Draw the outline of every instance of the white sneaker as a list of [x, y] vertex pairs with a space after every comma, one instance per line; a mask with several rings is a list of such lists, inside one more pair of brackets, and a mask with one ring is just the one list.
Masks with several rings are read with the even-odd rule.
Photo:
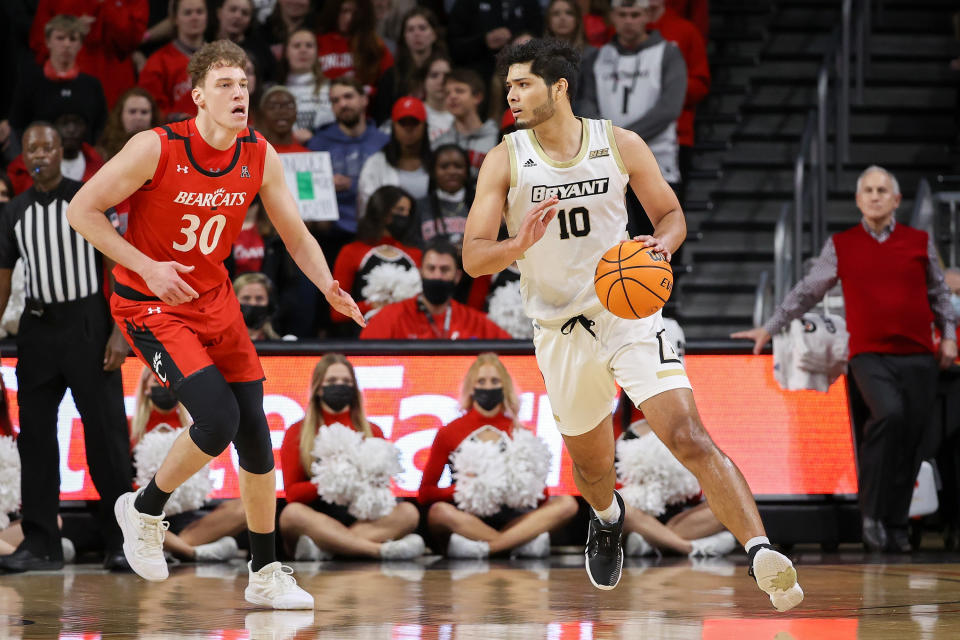
[[301, 535], [298, 539], [293, 558], [297, 561], [322, 561], [334, 559], [334, 554], [328, 552], [320, 548], [309, 536]]
[[69, 538], [61, 537], [61, 541], [64, 563], [68, 564], [74, 562], [76, 555], [76, 551], [75, 546]]
[[646, 556], [658, 555], [657, 550], [644, 539], [640, 533], [632, 532], [627, 535], [625, 542], [624, 549], [627, 556], [639, 557]]
[[230, 536], [225, 536], [217, 540], [206, 544], [199, 545], [194, 548], [196, 561], [201, 562], [224, 562], [236, 557], [238, 549], [238, 545], [234, 537]]
[[691, 544], [693, 548], [689, 555], [691, 557], [714, 557], [725, 556], [734, 550], [738, 544], [736, 538], [728, 531], [722, 531], [713, 535], [691, 541]]
[[313, 611], [258, 611], [250, 613], [245, 616], [245, 630], [250, 632], [250, 640], [289, 640], [295, 636], [297, 632], [315, 623]]
[[452, 532], [448, 543], [447, 556], [451, 558], [468, 559], [482, 559], [489, 557], [489, 546], [487, 542], [473, 540]]
[[252, 571], [252, 563], [248, 562], [249, 582], [244, 594], [246, 601], [252, 604], [269, 607], [275, 609], [314, 609], [314, 597], [297, 585], [296, 581], [292, 576], [293, 572], [292, 568], [276, 561], [263, 567], [257, 572]]
[[139, 576], [152, 581], [160, 581], [169, 577], [168, 567], [163, 554], [164, 535], [169, 526], [168, 522], [164, 521], [164, 514], [154, 516], [138, 512], [133, 505], [138, 492], [129, 492], [121, 495], [116, 501], [114, 507], [115, 516], [124, 538], [122, 549], [130, 566]]
[[770, 600], [776, 609], [781, 612], [787, 611], [798, 605], [804, 598], [803, 592], [797, 581], [797, 572], [788, 558], [778, 552], [768, 548], [761, 548], [755, 554], [752, 562], [751, 573], [756, 580], [759, 587], [770, 596]]
[[543, 532], [531, 540], [514, 548], [511, 553], [511, 558], [544, 558], [550, 556], [550, 537], [548, 532]]
[[421, 556], [425, 551], [426, 547], [422, 537], [415, 533], [411, 533], [398, 540], [392, 540], [384, 542], [380, 545], [380, 557], [384, 560], [410, 560]]

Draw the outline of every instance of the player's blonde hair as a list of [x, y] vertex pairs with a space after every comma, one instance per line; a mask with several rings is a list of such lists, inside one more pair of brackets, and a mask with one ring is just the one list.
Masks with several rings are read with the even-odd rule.
[[478, 355], [476, 360], [472, 363], [465, 376], [462, 383], [459, 402], [462, 410], [467, 411], [471, 410], [473, 406], [473, 390], [476, 385], [480, 368], [485, 365], [489, 365], [495, 368], [500, 376], [503, 390], [504, 398], [503, 402], [507, 415], [513, 416], [515, 420], [519, 412], [519, 398], [515, 389], [512, 378], [497, 354], [492, 352], [486, 352]]
[[[152, 370], [145, 365], [141, 372], [135, 396], [135, 410], [130, 426], [130, 438], [132, 444], [136, 444], [143, 437], [150, 415], [156, 407], [151, 400], [149, 394], [150, 382], [153, 376]], [[176, 413], [179, 419], [180, 427], [188, 427], [192, 421], [189, 414], [183, 405], [178, 402], [176, 409]]]
[[213, 69], [227, 67], [236, 67], [242, 70], [246, 70], [247, 54], [240, 46], [229, 40], [222, 39], [205, 44], [191, 56], [186, 70], [191, 79], [192, 89], [202, 85], [208, 73]]
[[328, 368], [334, 364], [344, 364], [348, 370], [354, 386], [355, 394], [351, 402], [350, 415], [353, 428], [365, 437], [370, 437], [374, 434], [364, 412], [362, 394], [357, 383], [355, 371], [351, 363], [342, 354], [332, 353], [323, 356], [316, 365], [312, 375], [308, 392], [309, 396], [306, 412], [301, 429], [300, 438], [300, 453], [301, 463], [305, 472], [309, 474], [313, 459], [312, 450], [317, 431], [320, 426], [324, 426], [318, 393]]

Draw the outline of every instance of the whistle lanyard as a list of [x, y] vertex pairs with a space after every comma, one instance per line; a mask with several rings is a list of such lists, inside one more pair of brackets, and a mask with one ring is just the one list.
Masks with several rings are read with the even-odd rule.
[[425, 315], [432, 331], [437, 339], [446, 339], [450, 333], [450, 329], [452, 310], [452, 305], [448, 304], [445, 314], [443, 329], [442, 334], [438, 329], [432, 314], [431, 314], [422, 301], [418, 300], [418, 304], [421, 310]]

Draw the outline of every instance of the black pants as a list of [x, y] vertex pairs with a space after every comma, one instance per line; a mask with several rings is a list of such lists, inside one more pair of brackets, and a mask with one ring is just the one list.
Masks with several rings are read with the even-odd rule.
[[868, 412], [861, 429], [856, 425], [858, 450], [859, 498], [862, 515], [879, 520], [892, 527], [905, 527], [908, 523], [909, 506], [920, 463], [920, 444], [929, 428], [936, 392], [938, 369], [936, 360], [931, 354], [901, 355], [867, 353], [854, 356], [850, 362], [850, 371]]
[[112, 552], [121, 549], [122, 537], [113, 514], [113, 505], [119, 495], [132, 489], [128, 432], [120, 371], [104, 372], [103, 367], [104, 350], [112, 327], [104, 297], [96, 294], [77, 301], [47, 306], [42, 316], [38, 317], [27, 311], [23, 313], [17, 338], [18, 354], [17, 374], [20, 429], [17, 443], [21, 459], [21, 474], [24, 545], [34, 553], [58, 557], [62, 554], [57, 519], [60, 486], [57, 412], [66, 389], [70, 388], [83, 424], [87, 462], [93, 483], [100, 496], [99, 517], [105, 550]]

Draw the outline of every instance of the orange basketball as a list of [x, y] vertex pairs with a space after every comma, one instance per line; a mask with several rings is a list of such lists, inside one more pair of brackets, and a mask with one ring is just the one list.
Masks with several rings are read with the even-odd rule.
[[605, 308], [615, 315], [628, 319], [637, 319], [649, 316], [661, 309], [668, 300], [673, 287], [673, 274], [670, 264], [663, 255], [643, 246], [641, 242], [631, 240], [612, 246], [601, 258], [597, 265], [595, 273], [595, 287], [598, 297]]

